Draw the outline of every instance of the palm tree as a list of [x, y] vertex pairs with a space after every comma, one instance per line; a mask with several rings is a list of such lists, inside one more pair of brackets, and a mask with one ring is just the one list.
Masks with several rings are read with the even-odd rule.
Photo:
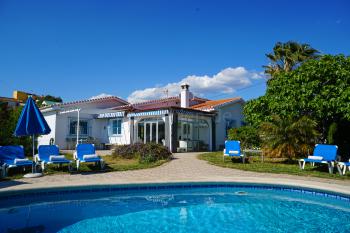
[[261, 124], [260, 129], [260, 134], [263, 144], [263, 148], [265, 152], [269, 155], [273, 157], [283, 157], [291, 159], [299, 155], [305, 155], [311, 150], [314, 145], [319, 134], [316, 129], [317, 123], [313, 120], [305, 116], [304, 116], [297, 120], [293, 120], [291, 117], [284, 118], [274, 115], [271, 122], [265, 122]]
[[266, 66], [262, 66], [265, 68], [265, 73], [272, 77], [276, 74], [282, 71], [288, 72], [292, 70], [298, 66], [305, 61], [319, 57], [319, 51], [313, 48], [308, 44], [300, 44], [293, 41], [289, 41], [285, 43], [277, 42], [273, 49], [273, 52], [266, 55], [270, 61], [270, 64]]

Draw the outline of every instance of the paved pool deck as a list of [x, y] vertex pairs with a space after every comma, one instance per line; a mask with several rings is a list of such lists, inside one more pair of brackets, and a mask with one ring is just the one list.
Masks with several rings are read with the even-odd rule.
[[61, 187], [85, 186], [94, 185], [132, 184], [157, 183], [199, 182], [229, 182], [246, 183], [269, 184], [285, 185], [303, 187], [338, 192], [350, 195], [350, 180], [339, 180], [281, 174], [259, 173], [220, 167], [208, 164], [207, 162], [196, 158], [199, 153], [182, 153], [180, 154], [174, 154], [174, 159], [170, 162], [154, 168], [140, 170], [86, 174], [68, 174], [50, 175], [37, 178], [24, 178], [16, 180], [0, 182], [0, 192], [9, 191], [18, 191], [22, 190]]

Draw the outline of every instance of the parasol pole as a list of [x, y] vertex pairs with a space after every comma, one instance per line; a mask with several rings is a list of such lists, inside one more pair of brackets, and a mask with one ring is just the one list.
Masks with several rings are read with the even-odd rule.
[[33, 133], [32, 138], [32, 150], [33, 158], [32, 156], [33, 161], [32, 168], [32, 173], [35, 173], [35, 168], [34, 164], [35, 158], [35, 136]]
[[78, 109], [77, 112], [77, 128], [76, 126], [77, 134], [76, 132], [77, 140], [76, 138], [77, 142], [76, 145], [80, 144], [79, 143], [79, 138], [80, 124], [80, 109]]

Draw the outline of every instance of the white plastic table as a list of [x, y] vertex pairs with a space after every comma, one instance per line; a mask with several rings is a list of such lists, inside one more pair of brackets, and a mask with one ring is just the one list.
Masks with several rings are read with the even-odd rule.
[[245, 157], [247, 153], [256, 154], [260, 154], [261, 156], [261, 162], [264, 162], [264, 155], [262, 150], [258, 149], [244, 149], [243, 151], [245, 155]]

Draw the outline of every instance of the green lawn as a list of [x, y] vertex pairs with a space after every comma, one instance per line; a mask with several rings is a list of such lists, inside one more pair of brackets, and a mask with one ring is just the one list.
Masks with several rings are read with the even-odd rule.
[[[47, 165], [44, 173], [45, 175], [60, 174], [65, 174], [69, 173], [73, 174], [80, 173], [104, 172], [119, 171], [133, 170], [140, 169], [145, 169], [155, 167], [163, 164], [167, 162], [167, 160], [163, 160], [157, 161], [153, 163], [140, 163], [138, 159], [124, 159], [108, 155], [102, 157], [104, 160], [106, 165], [104, 170], [102, 172], [99, 166], [95, 166], [94, 164], [90, 163], [89, 164], [83, 163], [80, 166], [79, 171], [76, 171], [76, 165], [73, 158], [73, 154], [65, 154], [66, 158], [73, 161], [72, 166], [72, 171], [69, 172], [67, 165], [63, 165], [61, 168], [57, 165]], [[31, 168], [27, 168], [25, 172], [20, 168], [11, 168], [7, 177], [2, 180], [9, 180], [22, 178], [24, 174], [25, 174], [31, 171]]]
[[264, 162], [261, 162], [260, 156], [253, 156], [248, 159], [244, 165], [240, 159], [235, 159], [225, 158], [225, 162], [223, 161], [222, 152], [215, 152], [200, 154], [198, 157], [199, 159], [208, 161], [211, 164], [223, 167], [255, 172], [272, 173], [287, 174], [303, 176], [309, 176], [325, 178], [350, 179], [349, 171], [345, 176], [340, 176], [336, 168], [334, 170], [334, 174], [329, 174], [328, 171], [327, 165], [316, 166], [314, 167], [308, 164], [305, 166], [305, 170], [300, 170], [297, 161], [289, 161], [285, 159], [274, 159], [265, 157]]

